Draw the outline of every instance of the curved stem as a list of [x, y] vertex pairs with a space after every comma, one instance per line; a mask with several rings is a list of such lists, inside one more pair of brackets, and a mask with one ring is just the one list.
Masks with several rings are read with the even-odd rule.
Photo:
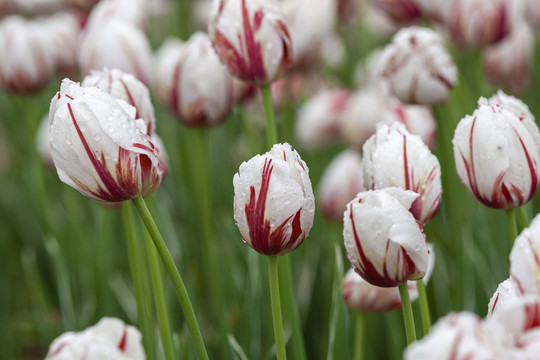
[[269, 149], [275, 144], [277, 143], [277, 132], [274, 114], [270, 85], [269, 84], [265, 85], [261, 85], [260, 89], [262, 93], [265, 112], [266, 113], [267, 133], [267, 144]]
[[518, 234], [515, 215], [515, 210], [513, 209], [507, 209], [506, 212], [508, 223], [510, 238], [510, 243], [512, 246], [514, 242], [518, 235]]
[[133, 201], [148, 231], [161, 258], [167, 272], [173, 284], [185, 317], [186, 321], [198, 358], [207, 360], [208, 357], [201, 332], [197, 321], [195, 313], [184, 284], [179, 272], [165, 243], [149, 211], [143, 198], [139, 196], [133, 199]]
[[355, 342], [354, 349], [354, 360], [362, 360], [364, 357], [364, 342], [365, 334], [364, 336], [365, 328], [365, 313], [361, 311], [357, 311], [355, 314], [355, 325], [354, 344]]
[[137, 318], [143, 334], [143, 342], [147, 353], [149, 357], [155, 356], [155, 341], [151, 313], [150, 314], [151, 305], [149, 299], [146, 295], [148, 292], [148, 285], [145, 278], [144, 271], [146, 266], [144, 256], [136, 235], [131, 212], [129, 201], [122, 202], [122, 213], [127, 242], [129, 261], [137, 307]]
[[409, 345], [416, 341], [416, 334], [414, 321], [410, 299], [408, 290], [407, 281], [399, 286], [399, 291], [402, 304], [402, 309], [404, 321], [407, 343]]
[[286, 359], [286, 353], [284, 339], [283, 326], [279, 290], [278, 267], [278, 256], [268, 256], [268, 265], [271, 300], [274, 329], [275, 340], [277, 359], [279, 360]]
[[424, 335], [425, 336], [430, 332], [431, 324], [430, 314], [429, 309], [429, 305], [428, 301], [425, 287], [423, 279], [420, 279], [416, 281], [418, 291], [419, 299], [419, 303], [421, 315], [422, 324]]
[[158, 256], [150, 235], [148, 231], [144, 228], [144, 236], [148, 260], [152, 281], [154, 297], [163, 349], [166, 360], [175, 360], [172, 337], [170, 327], [168, 309], [163, 278], [159, 264]]

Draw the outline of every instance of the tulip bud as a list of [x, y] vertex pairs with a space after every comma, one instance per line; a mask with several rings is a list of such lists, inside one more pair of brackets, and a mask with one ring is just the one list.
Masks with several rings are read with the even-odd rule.
[[81, 85], [84, 87], [96, 87], [110, 94], [115, 98], [123, 100], [132, 106], [136, 108], [136, 119], [143, 119], [147, 128], [147, 135], [151, 136], [155, 129], [156, 123], [154, 112], [154, 108], [151, 102], [150, 94], [147, 87], [132, 74], [125, 73], [120, 70], [105, 68], [99, 72], [94, 70], [84, 78]]
[[486, 317], [490, 317], [501, 310], [506, 308], [518, 298], [517, 290], [512, 279], [507, 279], [499, 284], [496, 291], [491, 298], [488, 305], [488, 312]]
[[84, 88], [66, 78], [62, 83], [60, 91], [52, 98], [49, 115], [51, 152], [60, 179], [84, 195], [105, 202], [117, 202], [127, 200], [153, 192], [162, 182], [163, 170], [158, 157], [159, 151], [150, 140], [144, 121], [135, 117], [136, 109], [125, 102], [93, 87]]
[[289, 29], [292, 40], [294, 60], [294, 64], [305, 63], [310, 64], [317, 56], [324, 39], [328, 38], [332, 34], [337, 18], [337, 4], [335, 0], [318, 0], [315, 6], [312, 0], [285, 0], [281, 4]]
[[435, 148], [437, 125], [437, 123], [430, 107], [421, 105], [411, 105], [403, 104], [399, 102], [390, 104], [390, 110], [396, 117], [396, 121], [402, 123], [411, 134], [418, 135], [424, 143], [431, 149]]
[[453, 0], [448, 13], [446, 22], [455, 43], [459, 46], [469, 48], [479, 48], [497, 42], [507, 35], [510, 30], [511, 16], [510, 12], [509, 1], [505, 0], [493, 0], [489, 1], [479, 0]]
[[308, 234], [313, 224], [315, 206], [314, 197], [307, 167], [298, 154], [288, 143], [274, 145], [271, 150], [263, 155], [257, 155], [247, 162], [241, 164], [238, 172], [233, 178], [234, 192], [234, 219], [241, 233], [244, 242], [257, 251], [265, 255], [283, 255], [292, 251], [300, 245]]
[[73, 332], [66, 332], [52, 342], [45, 360], [102, 360], [106, 359], [125, 360], [144, 360], [146, 357], [141, 342], [142, 337], [139, 331], [133, 326], [127, 325], [120, 320], [115, 318], [102, 318], [97, 324], [77, 333]]
[[363, 145], [363, 152], [364, 186], [368, 189], [381, 189], [387, 187], [400, 187], [406, 190], [412, 190], [419, 195], [412, 204], [410, 210], [414, 217], [424, 225], [435, 216], [440, 207], [442, 194], [440, 163], [418, 136], [410, 134], [401, 123], [394, 123], [390, 126], [384, 125], [379, 126], [376, 133]]
[[87, 22], [87, 28], [98, 26], [111, 20], [118, 20], [123, 21], [130, 25], [138, 28], [144, 32], [147, 26], [149, 5], [147, 0], [109, 0], [107, 1], [101, 1], [93, 7]]
[[431, 104], [447, 103], [449, 90], [455, 86], [457, 79], [457, 71], [452, 58], [444, 46], [442, 37], [433, 30], [414, 26], [400, 30], [394, 37], [391, 44], [386, 47], [381, 56], [381, 75], [389, 80], [393, 93], [402, 101], [406, 103]]
[[339, 222], [343, 220], [343, 214], [347, 205], [359, 192], [364, 191], [362, 166], [360, 154], [353, 150], [346, 150], [335, 157], [327, 167], [324, 172], [320, 181], [318, 191], [319, 206], [324, 217], [330, 220]]
[[500, 343], [495, 343], [492, 337], [505, 332], [499, 327], [487, 332], [480, 318], [475, 314], [467, 312], [460, 313], [453, 313], [439, 320], [433, 327], [430, 333], [424, 338], [412, 344], [404, 351], [404, 360], [460, 359], [498, 359], [499, 347]]
[[340, 117], [345, 109], [349, 100], [351, 93], [350, 91], [342, 88], [336, 88], [322, 91], [314, 96], [303, 104], [299, 110], [295, 124], [295, 137], [300, 145], [307, 148], [312, 148], [324, 146], [338, 141], [341, 137], [341, 122]]
[[407, 21], [411, 21], [419, 18], [421, 14], [415, 0], [372, 0], [373, 5], [381, 10], [386, 14], [393, 20], [399, 22]]
[[490, 207], [501, 209], [507, 209], [519, 207], [529, 201], [534, 194], [538, 185], [540, 153], [540, 133], [536, 124], [526, 105], [517, 99], [500, 92], [488, 100], [482, 97], [479, 101], [479, 106], [474, 112], [472, 116], [468, 115], [461, 120], [456, 128], [453, 140], [455, 162], [460, 179], [467, 187], [481, 202]]
[[219, 124], [229, 116], [232, 110], [234, 103], [233, 78], [221, 63], [206, 34], [197, 31], [186, 43], [182, 43], [178, 40], [170, 39], [160, 48], [156, 61], [155, 86], [158, 96], [174, 113], [177, 119], [185, 125], [194, 126], [210, 126]]
[[133, 25], [118, 19], [113, 18], [98, 25], [88, 28], [81, 40], [79, 51], [79, 64], [83, 74], [89, 74], [92, 69], [101, 69], [105, 67], [112, 68], [116, 68], [134, 75], [140, 80], [146, 84], [150, 83], [150, 77], [152, 53], [148, 40], [143, 32]]
[[531, 294], [540, 295], [540, 284], [538, 281], [540, 278], [540, 218], [538, 214], [526, 229], [524, 229], [515, 241], [510, 256], [510, 279], [515, 283], [518, 294]]
[[[398, 287], [379, 287], [372, 285], [364, 280], [352, 267], [345, 275], [342, 286], [342, 293], [346, 305], [350, 308], [362, 311], [375, 312], [384, 312], [401, 307], [401, 299]], [[423, 280], [426, 284], [432, 273], [434, 267], [435, 257], [433, 246], [429, 245], [429, 262], [427, 270]], [[411, 302], [415, 301], [418, 297], [418, 290], [416, 281], [408, 281], [407, 284]]]
[[[536, 296], [523, 296], [516, 299], [507, 306], [496, 313], [485, 322], [490, 325], [498, 325], [505, 330], [505, 336], [513, 341], [515, 347], [520, 348], [522, 344], [522, 338], [528, 333], [532, 331], [540, 332], [540, 298]], [[524, 359], [520, 357], [508, 357], [508, 359]], [[538, 358], [538, 354], [533, 358]], [[527, 359], [534, 359], [532, 358], [524, 358]]]
[[502, 86], [509, 91], [513, 93], [519, 93], [525, 91], [530, 87], [533, 78], [532, 61], [534, 46], [534, 36], [529, 26], [522, 24], [516, 24], [511, 33], [499, 42], [485, 49], [483, 53], [483, 63], [484, 71], [488, 80], [493, 84], [497, 86]]
[[409, 211], [411, 205], [418, 195], [413, 192], [399, 188], [387, 188], [379, 190], [360, 192], [356, 198], [347, 204], [347, 209], [344, 214], [344, 228], [343, 233], [347, 256], [355, 270], [370, 284], [381, 287], [392, 287], [400, 285], [409, 280], [421, 279], [426, 273], [428, 262], [428, 250], [422, 228]]
[[209, 25], [209, 34], [213, 45], [221, 60], [233, 75], [243, 80], [258, 84], [270, 83], [284, 73], [292, 65], [293, 58], [291, 37], [283, 15], [279, 7], [273, 1], [265, 0], [214, 0]]

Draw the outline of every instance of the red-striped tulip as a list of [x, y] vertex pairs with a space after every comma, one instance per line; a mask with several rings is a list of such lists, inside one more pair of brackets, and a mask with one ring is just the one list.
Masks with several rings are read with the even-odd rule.
[[482, 97], [479, 101], [479, 106], [472, 115], [468, 115], [461, 120], [456, 128], [453, 140], [455, 162], [459, 178], [481, 202], [490, 207], [504, 209], [519, 207], [529, 201], [534, 194], [538, 186], [540, 171], [539, 167], [540, 159], [540, 133], [533, 117], [524, 102], [500, 92], [488, 100]]
[[379, 190], [361, 192], [348, 204], [344, 216], [344, 226], [343, 235], [348, 258], [355, 269], [366, 281], [373, 285], [383, 287], [394, 287], [402, 284], [409, 280], [421, 279], [425, 275], [428, 264], [428, 249], [421, 226], [409, 211], [411, 205], [418, 195], [411, 191], [398, 188], [387, 188]]
[[294, 250], [302, 243], [312, 227], [315, 207], [313, 191], [309, 177], [309, 170], [296, 151], [286, 144], [275, 144], [270, 151], [262, 155], [257, 155], [247, 162], [242, 163], [233, 180], [234, 190], [234, 218], [242, 236], [243, 241], [260, 253], [267, 255], [283, 255]]
[[136, 108], [136, 118], [145, 120], [147, 128], [147, 135], [151, 136], [155, 130], [156, 122], [154, 112], [154, 108], [151, 101], [150, 94], [146, 86], [134, 76], [117, 69], [111, 69], [105, 68], [100, 71], [93, 71], [84, 78], [81, 85], [84, 87], [96, 87], [110, 94], [115, 98], [123, 100], [132, 106]]
[[277, 4], [269, 0], [214, 0], [211, 17], [209, 21], [209, 34], [215, 49], [222, 61], [233, 75], [243, 80], [258, 84], [265, 84], [271, 82], [284, 73], [293, 61], [293, 52], [291, 37], [282, 12]]
[[97, 324], [77, 333], [73, 332], [66, 332], [52, 342], [45, 360], [102, 360], [106, 359], [125, 360], [144, 360], [146, 357], [141, 342], [142, 337], [140, 332], [134, 327], [126, 324], [120, 320], [115, 318], [102, 318]]
[[93, 87], [84, 88], [66, 78], [62, 83], [60, 91], [53, 97], [49, 113], [51, 153], [60, 179], [84, 195], [105, 202], [117, 202], [127, 200], [150, 193], [160, 185], [164, 171], [163, 166], [158, 157], [159, 151], [150, 140], [144, 121], [135, 117], [136, 109], [120, 99], [116, 99], [107, 93]]
[[191, 36], [187, 42], [183, 43], [179, 40], [169, 39], [162, 47], [157, 55], [155, 67], [156, 71], [154, 76], [156, 92], [161, 101], [167, 104], [174, 113], [177, 119], [185, 125], [197, 127], [217, 125], [225, 120], [231, 113], [234, 103], [234, 91], [233, 78], [221, 63], [211, 44], [207, 35], [201, 32], [197, 32]]
[[440, 163], [418, 136], [410, 134], [401, 123], [395, 123], [390, 126], [386, 125], [379, 126], [376, 133], [363, 145], [363, 156], [364, 186], [368, 189], [381, 189], [387, 187], [399, 187], [416, 192], [419, 196], [412, 204], [410, 210], [417, 220], [425, 224], [435, 216], [440, 207], [442, 194]]
[[528, 89], [532, 82], [533, 77], [532, 62], [534, 47], [534, 36], [530, 27], [523, 23], [514, 25], [512, 32], [509, 35], [499, 42], [486, 48], [483, 53], [483, 62], [484, 72], [488, 80], [493, 84], [497, 86], [501, 86], [512, 93], [519, 93]]
[[451, 5], [445, 20], [454, 41], [458, 46], [470, 48], [479, 48], [497, 42], [507, 35], [510, 30], [511, 19], [510, 2], [506, 0], [451, 0]]
[[337, 142], [341, 137], [341, 120], [340, 118], [345, 110], [351, 94], [349, 90], [341, 88], [336, 88], [323, 91], [317, 94], [303, 104], [298, 112], [295, 124], [295, 137], [300, 145], [307, 148], [313, 148], [320, 147]]
[[414, 26], [400, 30], [394, 37], [392, 43], [386, 47], [381, 55], [381, 75], [389, 80], [393, 93], [402, 101], [406, 103], [431, 104], [447, 103], [449, 90], [455, 86], [457, 79], [457, 70], [452, 58], [445, 48], [442, 37], [431, 29]]
[[[372, 285], [366, 281], [355, 271], [351, 268], [346, 274], [343, 280], [342, 287], [342, 293], [346, 305], [350, 308], [362, 311], [375, 312], [384, 312], [401, 307], [401, 300], [398, 287], [379, 287]], [[423, 280], [425, 284], [429, 279], [434, 268], [435, 256], [433, 246], [429, 245], [429, 265]], [[408, 281], [407, 285], [411, 302], [418, 298], [418, 290], [416, 281]]]
[[363, 176], [361, 158], [359, 154], [353, 150], [346, 150], [335, 157], [330, 163], [325, 170], [320, 181], [318, 191], [318, 202], [323, 216], [329, 220], [341, 222], [343, 219], [343, 213], [346, 209], [346, 205], [360, 192], [365, 190], [363, 183]]
[[499, 359], [504, 347], [510, 345], [511, 341], [502, 328], [496, 324], [487, 329], [485, 325], [479, 317], [475, 314], [467, 312], [459, 312], [450, 314], [441, 319], [433, 326], [432, 330], [426, 337], [419, 341], [412, 344], [404, 351], [404, 360], [429, 360], [438, 359], [445, 360], [486, 359]]
[[540, 279], [540, 215], [537, 215], [530, 224], [516, 239], [510, 254], [510, 278], [515, 285], [516, 289], [519, 295], [528, 294], [540, 295], [540, 284], [538, 280]]
[[82, 73], [87, 75], [92, 70], [97, 70], [105, 68], [103, 67], [116, 68], [134, 75], [146, 84], [150, 83], [151, 62], [152, 56], [150, 45], [146, 36], [139, 28], [127, 22], [113, 18], [98, 25], [88, 28], [81, 39], [79, 51], [79, 63]]

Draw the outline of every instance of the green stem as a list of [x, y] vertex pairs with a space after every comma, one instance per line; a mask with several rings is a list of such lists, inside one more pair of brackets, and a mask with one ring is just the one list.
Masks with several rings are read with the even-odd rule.
[[143, 340], [144, 346], [149, 357], [155, 356], [155, 342], [154, 333], [150, 311], [151, 305], [147, 294], [149, 293], [147, 283], [144, 275], [145, 263], [144, 256], [136, 235], [129, 202], [125, 200], [122, 204], [122, 212], [127, 242], [129, 262], [137, 307], [137, 316], [143, 336]]
[[361, 311], [355, 311], [355, 325], [354, 344], [355, 342], [354, 349], [354, 360], [362, 360], [364, 357], [364, 351], [365, 329], [365, 318], [366, 314]]
[[269, 84], [265, 85], [261, 85], [260, 89], [262, 93], [265, 112], [266, 113], [267, 127], [267, 144], [269, 149], [275, 144], [277, 143], [277, 132], [274, 114], [270, 85]]
[[430, 314], [429, 309], [429, 305], [428, 301], [425, 287], [423, 279], [420, 279], [416, 281], [418, 291], [420, 311], [421, 315], [422, 324], [424, 335], [425, 336], [430, 332], [431, 324]]
[[152, 281], [154, 298], [155, 302], [159, 325], [161, 338], [165, 357], [166, 360], [174, 360], [175, 358], [172, 338], [169, 321], [168, 307], [165, 294], [166, 295], [162, 273], [159, 264], [158, 255], [149, 233], [145, 228], [144, 230], [144, 236], [147, 254]]
[[399, 291], [402, 304], [402, 309], [405, 328], [407, 343], [409, 345], [416, 341], [416, 334], [414, 321], [410, 299], [407, 285], [407, 281], [399, 286]]
[[300, 317], [296, 303], [291, 267], [290, 255], [284, 255], [280, 263], [279, 270], [279, 279], [281, 298], [283, 301], [283, 308], [285, 319], [289, 320], [292, 331], [291, 345], [294, 359], [303, 360], [307, 359], [307, 357], [303, 335], [301, 325]]
[[514, 242], [518, 235], [517, 227], [516, 223], [515, 210], [513, 209], [506, 209], [506, 214], [508, 222], [509, 231], [510, 239], [510, 243], [512, 246]]
[[517, 219], [521, 230], [523, 230], [528, 227], [529, 223], [529, 220], [524, 208], [524, 206], [521, 206], [514, 210], [517, 212]]
[[143, 198], [140, 196], [133, 199], [133, 202], [149, 233], [159, 254], [176, 291], [177, 295], [185, 317], [186, 321], [197, 355], [199, 359], [208, 359], [208, 355], [204, 344], [202, 335], [193, 308], [183, 281], [174, 262], [165, 242], [162, 237], [149, 211]]
[[268, 265], [271, 300], [274, 330], [277, 359], [279, 360], [286, 359], [286, 353], [284, 339], [283, 327], [279, 289], [278, 266], [278, 256], [268, 256]]

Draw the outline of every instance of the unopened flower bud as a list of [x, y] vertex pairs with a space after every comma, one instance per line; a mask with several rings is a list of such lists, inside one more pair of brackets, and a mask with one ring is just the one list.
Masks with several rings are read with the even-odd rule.
[[449, 90], [455, 86], [457, 79], [457, 70], [452, 58], [444, 46], [442, 37], [432, 29], [417, 27], [410, 27], [400, 30], [394, 37], [392, 43], [387, 46], [381, 55], [381, 75], [389, 80], [393, 93], [402, 101], [406, 103], [431, 104], [447, 103]]
[[282, 12], [278, 5], [268, 0], [214, 0], [211, 17], [209, 21], [209, 34], [214, 47], [222, 61], [233, 75], [241, 79], [252, 83], [261, 84], [270, 83], [284, 73], [293, 61], [293, 52], [291, 37]]
[[341, 222], [343, 219], [343, 212], [345, 211], [347, 203], [351, 201], [358, 193], [365, 190], [363, 183], [363, 174], [360, 154], [353, 150], [346, 150], [335, 157], [330, 163], [325, 170], [320, 181], [318, 191], [318, 202], [322, 213], [324, 217], [330, 220]]
[[77, 333], [73, 332], [66, 332], [52, 342], [45, 360], [102, 360], [106, 359], [125, 360], [142, 360], [146, 359], [143, 347], [141, 341], [142, 337], [140, 332], [134, 327], [126, 324], [120, 320], [115, 318], [103, 318], [97, 324]]
[[425, 224], [435, 216], [440, 207], [442, 194], [440, 163], [418, 136], [410, 134], [401, 123], [394, 123], [390, 126], [384, 125], [379, 126], [376, 133], [363, 145], [363, 156], [364, 186], [368, 189], [381, 189], [387, 187], [400, 187], [406, 190], [412, 190], [419, 195], [412, 204], [410, 210], [417, 220]]
[[209, 126], [216, 125], [224, 121], [230, 114], [234, 104], [235, 96], [232, 77], [221, 63], [211, 44], [207, 35], [201, 32], [197, 32], [191, 36], [187, 42], [183, 43], [178, 40], [172, 39], [167, 40], [158, 53], [156, 61], [155, 86], [159, 99], [172, 110], [179, 121], [188, 126]]
[[506, 308], [514, 301], [518, 298], [518, 292], [516, 288], [515, 282], [511, 279], [507, 279], [499, 284], [495, 292], [491, 298], [488, 305], [488, 310], [487, 317], [491, 317], [496, 313]]
[[540, 133], [533, 117], [524, 103], [517, 99], [500, 92], [488, 100], [484, 98], [479, 99], [479, 106], [472, 115], [468, 115], [461, 120], [456, 128], [453, 139], [454, 155], [457, 171], [460, 179], [467, 187], [481, 202], [490, 207], [502, 209], [507, 209], [519, 207], [530, 200], [536, 191], [539, 179], [540, 145]]
[[117, 202], [127, 200], [153, 192], [161, 183], [163, 175], [162, 165], [158, 157], [159, 151], [150, 140], [144, 121], [135, 117], [136, 109], [120, 99], [115, 99], [109, 94], [94, 87], [82, 87], [66, 78], [62, 83], [60, 91], [52, 98], [49, 115], [51, 152], [60, 179], [84, 195], [105, 202]]
[[344, 216], [344, 226], [343, 235], [348, 258], [355, 269], [366, 281], [373, 285], [381, 287], [394, 287], [402, 284], [409, 280], [421, 279], [426, 274], [428, 263], [428, 249], [421, 226], [409, 211], [411, 205], [418, 195], [411, 191], [398, 188], [387, 188], [379, 190], [361, 192], [348, 204]]
[[527, 294], [540, 295], [540, 285], [539, 281], [540, 277], [540, 217], [538, 214], [530, 224], [515, 240], [510, 256], [510, 278], [515, 285], [518, 294]]
[[292, 251], [300, 245], [308, 234], [313, 224], [315, 206], [314, 197], [307, 167], [295, 150], [287, 143], [274, 145], [270, 151], [262, 155], [257, 155], [247, 162], [242, 163], [233, 180], [234, 190], [234, 218], [242, 236], [244, 242], [257, 251], [265, 255], [283, 255]]

